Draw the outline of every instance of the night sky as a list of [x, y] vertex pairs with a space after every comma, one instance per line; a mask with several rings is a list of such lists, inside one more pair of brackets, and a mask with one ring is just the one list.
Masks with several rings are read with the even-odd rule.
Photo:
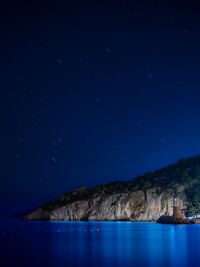
[[0, 198], [1, 206], [15, 206], [32, 207], [59, 196], [63, 192], [70, 191], [83, 184], [89, 187], [114, 180], [127, 180], [146, 172], [154, 170], [174, 162], [180, 158], [200, 153], [200, 8], [189, 1], [81, 1], [47, 1], [25, 1], [8, 1], [1, 8], [1, 40], [0, 44], [1, 62], [0, 86], [1, 90], [1, 126], [0, 137], [1, 159]]

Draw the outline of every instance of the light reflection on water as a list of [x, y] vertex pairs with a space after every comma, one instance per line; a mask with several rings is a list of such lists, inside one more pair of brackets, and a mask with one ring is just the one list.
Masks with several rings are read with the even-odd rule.
[[[22, 266], [107, 266], [136, 266], [147, 267], [166, 266], [173, 267], [178, 266], [182, 267], [195, 266], [199, 266], [200, 258], [200, 225], [164, 225], [152, 223], [111, 222], [35, 222], [5, 221], [0, 221], [1, 231], [5, 233], [1, 235], [0, 243], [2, 253], [1, 257], [4, 263], [10, 263], [6, 266], [15, 266], [19, 264]], [[96, 233], [96, 229], [101, 230]]]

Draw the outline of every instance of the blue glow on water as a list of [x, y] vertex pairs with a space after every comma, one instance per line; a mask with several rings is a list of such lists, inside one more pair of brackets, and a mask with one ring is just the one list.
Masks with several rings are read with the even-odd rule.
[[[111, 222], [24, 222], [17, 220], [0, 220], [0, 236], [1, 266], [105, 266], [137, 266], [141, 267], [174, 266], [186, 267], [191, 266], [199, 266], [200, 258], [200, 225], [164, 225], [152, 223]], [[100, 232], [95, 232], [97, 228]]]

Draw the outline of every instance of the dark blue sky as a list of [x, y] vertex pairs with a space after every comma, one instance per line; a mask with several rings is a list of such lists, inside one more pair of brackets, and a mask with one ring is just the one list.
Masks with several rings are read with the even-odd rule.
[[81, 185], [91, 186], [115, 180], [126, 180], [174, 162], [181, 157], [185, 157], [200, 153], [200, 84], [199, 80], [200, 66], [200, 8], [191, 2], [177, 1], [115, 1], [66, 1], [65, 5], [58, 1], [38, 2], [20, 1], [1, 8], [2, 31], [1, 38], [1, 77], [0, 81], [1, 95], [1, 131], [0, 135], [1, 159], [1, 172], [0, 199], [2, 204], [13, 202], [17, 205], [32, 206], [58, 196], [63, 192], [72, 190]]

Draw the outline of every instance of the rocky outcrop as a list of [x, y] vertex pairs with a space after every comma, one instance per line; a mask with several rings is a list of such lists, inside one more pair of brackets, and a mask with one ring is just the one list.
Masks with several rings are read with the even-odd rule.
[[174, 221], [179, 220], [183, 220], [184, 221], [185, 220], [185, 216], [183, 211], [181, 210], [180, 206], [174, 206], [173, 211], [173, 219]]
[[[158, 188], [152, 188], [145, 191], [140, 190], [133, 192], [123, 193], [119, 193], [108, 195], [104, 195], [90, 198], [82, 200], [73, 201], [73, 202], [58, 206], [49, 211], [42, 207], [36, 210], [24, 217], [24, 219], [29, 220], [45, 220], [68, 221], [119, 221], [123, 220], [132, 221], [156, 221], [162, 216], [173, 216], [173, 201], [174, 195], [163, 191], [160, 194]], [[180, 205], [184, 209], [187, 204], [187, 197], [182, 193], [178, 196]]]
[[178, 160], [176, 164], [173, 164], [154, 172], [150, 172], [127, 181], [116, 181], [105, 184], [101, 184], [89, 189], [84, 186], [78, 188], [71, 192], [64, 193], [57, 199], [46, 203], [39, 208], [26, 215], [23, 219], [28, 220], [51, 220], [74, 221], [114, 221], [118, 220], [137, 221], [158, 221], [164, 223], [187, 223], [182, 212], [183, 211], [190, 215], [199, 214], [200, 210], [200, 154], [193, 157]]
[[159, 223], [168, 224], [190, 224], [191, 222], [192, 221], [187, 221], [184, 213], [181, 207], [182, 206], [174, 206], [173, 209], [173, 215], [171, 216], [161, 216], [158, 220], [157, 222]]

